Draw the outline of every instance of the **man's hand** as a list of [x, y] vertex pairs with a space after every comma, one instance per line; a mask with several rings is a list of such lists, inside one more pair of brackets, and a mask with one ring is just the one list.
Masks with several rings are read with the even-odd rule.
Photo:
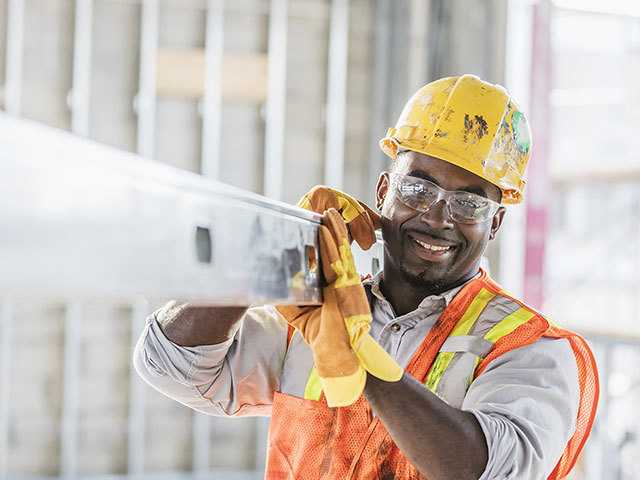
[[301, 198], [297, 205], [302, 208], [316, 212], [321, 214], [332, 208], [339, 212], [344, 220], [347, 226], [351, 240], [355, 240], [363, 250], [368, 250], [376, 241], [375, 231], [381, 227], [380, 216], [365, 204], [345, 193], [325, 186], [315, 186]]
[[288, 322], [301, 332], [306, 342], [311, 346], [315, 363], [327, 401], [330, 406], [345, 406], [354, 403], [361, 395], [366, 379], [365, 370], [386, 381], [398, 381], [404, 371], [369, 334], [372, 317], [366, 296], [352, 256], [347, 228], [342, 215], [331, 207], [324, 215], [319, 237], [321, 265], [327, 285], [323, 290], [324, 302], [321, 307], [305, 307], [279, 306], [278, 309]]

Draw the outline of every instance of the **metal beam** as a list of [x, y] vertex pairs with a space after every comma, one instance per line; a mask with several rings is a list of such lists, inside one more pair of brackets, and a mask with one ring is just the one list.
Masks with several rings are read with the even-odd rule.
[[[31, 122], [0, 114], [0, 178], [5, 179], [3, 194], [6, 201], [0, 203], [0, 222], [7, 227], [0, 239], [0, 293], [61, 298], [99, 297], [129, 300], [136, 297], [181, 299], [228, 305], [281, 302], [318, 303], [320, 299], [318, 272], [310, 268], [310, 258], [317, 250], [319, 215], [236, 188], [206, 179], [199, 175], [155, 162], [54, 129]], [[363, 274], [370, 271], [373, 251], [368, 251], [359, 265]]]
[[142, 0], [141, 32], [140, 43], [140, 61], [139, 90], [134, 104], [138, 115], [138, 127], [137, 152], [148, 158], [154, 158], [155, 140], [156, 84], [156, 73], [158, 38], [159, 8], [158, 0]]
[[70, 95], [70, 107], [72, 111], [71, 128], [74, 133], [84, 136], [89, 136], [91, 64], [92, 38], [92, 18], [93, 0], [76, 0], [73, 63], [73, 83]]
[[264, 178], [264, 195], [270, 198], [278, 200], [282, 199], [283, 194], [284, 156], [284, 138], [286, 110], [287, 39], [287, 14], [288, 0], [271, 0], [269, 23], [268, 56], [268, 79], [266, 113]]
[[207, 10], [205, 56], [205, 76], [203, 106], [202, 114], [203, 118], [202, 149], [201, 171], [206, 176], [213, 179], [218, 179], [220, 170], [220, 154], [222, 95], [222, 73], [224, 42], [224, 0], [209, 0]]
[[5, 95], [4, 103], [7, 113], [17, 116], [21, 113], [22, 80], [23, 58], [24, 15], [24, 0], [9, 0], [7, 18], [7, 41], [6, 64]]
[[346, 128], [346, 102], [348, 58], [349, 12], [348, 0], [333, 0], [331, 6], [329, 48], [328, 80], [327, 101], [325, 159], [325, 183], [336, 188], [343, 188], [344, 176], [344, 159]]

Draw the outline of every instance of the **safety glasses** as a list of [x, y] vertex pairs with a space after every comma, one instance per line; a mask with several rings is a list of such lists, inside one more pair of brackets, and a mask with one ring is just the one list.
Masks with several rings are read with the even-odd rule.
[[485, 222], [491, 220], [500, 207], [500, 204], [480, 195], [464, 191], [447, 191], [429, 180], [398, 173], [391, 173], [392, 188], [398, 196], [399, 200], [407, 206], [420, 212], [427, 212], [430, 208], [441, 200], [445, 201], [447, 213], [452, 220], [458, 223], [473, 224]]

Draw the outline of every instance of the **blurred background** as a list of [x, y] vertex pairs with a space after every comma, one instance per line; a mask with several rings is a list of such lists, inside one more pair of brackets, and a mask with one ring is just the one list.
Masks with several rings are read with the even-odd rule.
[[[640, 313], [640, 135], [640, 3], [636, 0], [57, 0], [0, 0], [0, 101], [4, 111], [287, 202], [293, 202], [314, 184], [328, 183], [371, 203], [377, 175], [388, 164], [376, 143], [394, 123], [408, 97], [420, 86], [442, 76], [470, 73], [507, 86], [529, 116], [535, 138], [526, 204], [509, 209], [503, 231], [488, 253], [489, 269], [504, 286], [563, 324], [586, 334], [596, 351], [601, 373], [601, 403], [596, 426], [572, 479], [640, 479], [640, 417], [634, 407], [640, 400]], [[183, 407], [142, 384], [130, 367], [131, 350], [146, 317], [162, 300], [149, 299], [132, 304], [112, 300], [55, 302], [43, 300], [0, 303], [0, 477], [5, 478], [191, 478], [262, 479], [268, 419], [210, 419]]]

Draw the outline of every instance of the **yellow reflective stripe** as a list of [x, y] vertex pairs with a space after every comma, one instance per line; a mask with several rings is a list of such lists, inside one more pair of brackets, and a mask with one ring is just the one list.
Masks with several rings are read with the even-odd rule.
[[506, 317], [488, 331], [484, 338], [490, 342], [495, 343], [503, 337], [511, 333], [520, 326], [527, 322], [536, 315], [535, 313], [523, 307]]
[[322, 387], [319, 376], [315, 367], [311, 371], [305, 387], [304, 398], [308, 400], [314, 400], [319, 401], [321, 396], [322, 391]]
[[439, 382], [449, 365], [455, 354], [454, 352], [441, 352], [437, 355], [436, 359], [429, 372], [426, 383], [426, 387], [430, 390], [435, 393]]
[[494, 298], [495, 294], [483, 288], [475, 297], [450, 335], [451, 336], [458, 336], [467, 335], [490, 300]]
[[[483, 288], [472, 301], [462, 317], [450, 335], [451, 336], [462, 336], [468, 334], [482, 312], [486, 307], [489, 301], [495, 297], [495, 294]], [[426, 385], [431, 391], [435, 392], [441, 378], [448, 367], [456, 352], [439, 352], [430, 370], [427, 378]]]

